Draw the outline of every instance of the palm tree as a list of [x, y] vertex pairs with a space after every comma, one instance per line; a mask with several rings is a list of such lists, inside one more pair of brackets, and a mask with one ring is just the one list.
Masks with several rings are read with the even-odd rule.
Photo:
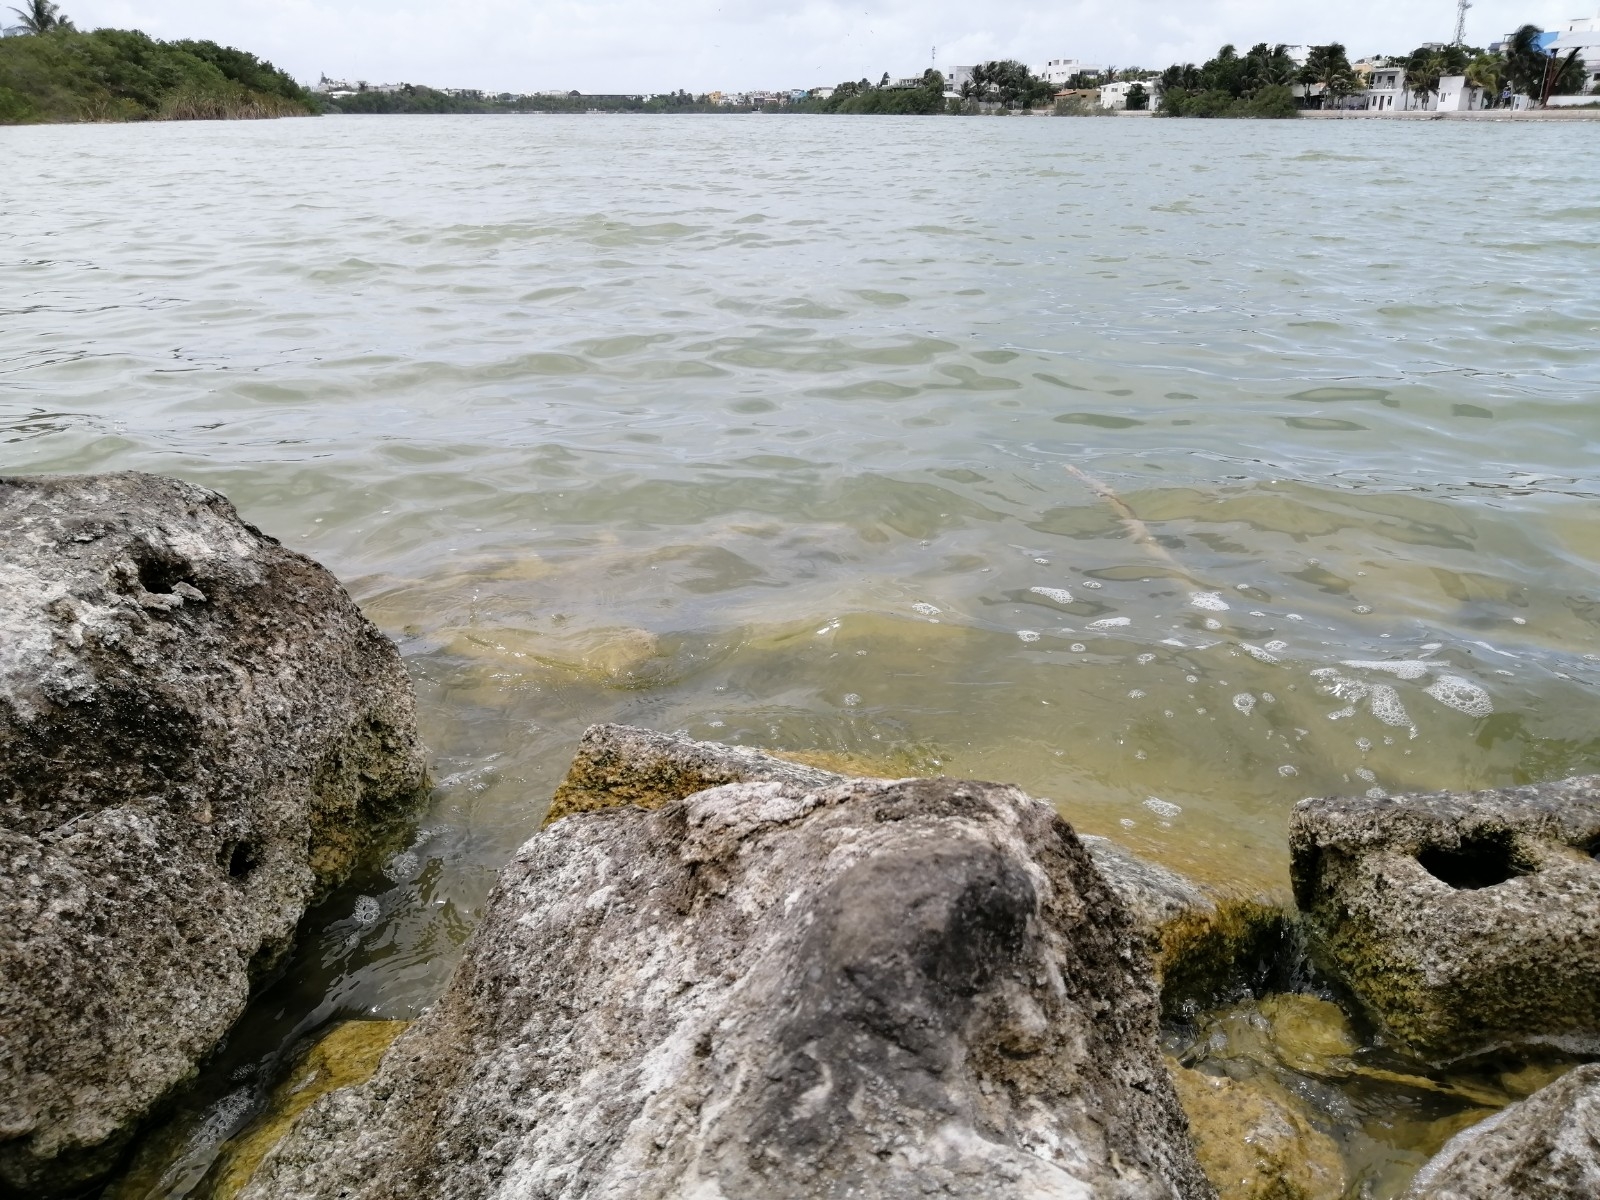
[[1299, 81], [1308, 86], [1321, 85], [1323, 107], [1336, 107], [1339, 100], [1359, 89], [1359, 82], [1348, 60], [1345, 46], [1337, 43], [1311, 47], [1305, 67], [1299, 73]]
[[70, 20], [60, 14], [59, 5], [48, 0], [33, 0], [27, 9], [13, 8], [9, 9], [22, 21], [20, 27], [25, 33], [34, 35], [43, 34], [54, 30], [71, 31], [74, 27]]

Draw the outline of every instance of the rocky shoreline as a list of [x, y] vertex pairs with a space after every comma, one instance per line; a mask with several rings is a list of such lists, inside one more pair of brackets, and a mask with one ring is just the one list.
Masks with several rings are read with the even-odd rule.
[[[1600, 1065], [1575, 1065], [1600, 1053], [1600, 778], [1479, 793], [1303, 800], [1291, 820], [1294, 900], [1208, 888], [1099, 838], [1080, 837], [1053, 807], [998, 783], [852, 778], [765, 753], [618, 726], [595, 726], [584, 736], [543, 828], [512, 858], [444, 995], [418, 1020], [337, 1026], [280, 1085], [272, 1112], [231, 1143], [197, 1195], [248, 1200], [631, 1196], [996, 1196], [1335, 1200], [1350, 1189], [1328, 1131], [1292, 1091], [1175, 1049], [1161, 1022], [1247, 1021], [1286, 1063], [1429, 1083], [1425, 1071], [1516, 1048], [1554, 1048], [1569, 1057], [1517, 1102], [1460, 1130], [1411, 1185], [1413, 1200], [1565, 1199], [1600, 1195]], [[189, 1082], [289, 946], [309, 903], [407, 818], [425, 782], [410, 687], [396, 652], [324, 570], [248, 526], [217, 493], [152, 476], [0, 480], [0, 1045], [0, 1193], [36, 1200], [93, 1195]], [[1354, 1022], [1409, 1071], [1363, 1066]]]

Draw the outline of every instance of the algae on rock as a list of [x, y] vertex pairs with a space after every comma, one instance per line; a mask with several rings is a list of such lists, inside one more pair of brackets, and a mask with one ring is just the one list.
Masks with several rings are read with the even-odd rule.
[[1171, 1069], [1178, 1096], [1187, 1114], [1198, 1160], [1222, 1200], [1341, 1200], [1346, 1184], [1343, 1164], [1337, 1146], [1329, 1136], [1313, 1126], [1302, 1104], [1284, 1088], [1263, 1075], [1244, 1082], [1172, 1064]]
[[1385, 798], [1332, 798], [1301, 801], [1291, 824], [1292, 873], [1297, 901], [1306, 915], [1315, 960], [1356, 997], [1377, 1025], [1426, 1061], [1444, 1063], [1506, 1047], [1539, 1042], [1577, 1050], [1600, 1048], [1600, 864], [1591, 853], [1600, 842], [1600, 777], [1468, 794], [1440, 792]]

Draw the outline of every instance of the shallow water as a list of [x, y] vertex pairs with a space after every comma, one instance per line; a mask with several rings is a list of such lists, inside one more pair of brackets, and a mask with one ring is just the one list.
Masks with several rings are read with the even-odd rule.
[[0, 470], [34, 472], [139, 468], [221, 488], [252, 522], [330, 566], [408, 657], [440, 783], [414, 844], [320, 908], [288, 973], [234, 1036], [235, 1073], [339, 1013], [407, 1018], [436, 995], [501, 863], [533, 829], [583, 727], [610, 719], [736, 742], [846, 754], [893, 769], [1007, 779], [1056, 800], [1076, 824], [1208, 876], [1282, 885], [1288, 808], [1304, 794], [1505, 784], [1600, 769], [1593, 705], [1600, 653], [1600, 405], [1600, 172], [1587, 127], [1328, 122], [467, 117], [0, 130]]

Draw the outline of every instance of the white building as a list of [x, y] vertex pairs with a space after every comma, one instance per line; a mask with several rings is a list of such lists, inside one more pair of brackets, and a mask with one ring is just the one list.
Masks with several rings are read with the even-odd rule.
[[1477, 111], [1488, 107], [1489, 100], [1484, 89], [1468, 83], [1464, 75], [1441, 77], [1438, 90], [1430, 94], [1425, 105], [1426, 110], [1443, 112], [1458, 111]]
[[1408, 111], [1416, 107], [1417, 96], [1407, 89], [1405, 71], [1400, 66], [1374, 67], [1371, 73], [1366, 94], [1368, 111]]
[[1120, 81], [1100, 86], [1099, 101], [1101, 107], [1116, 110], [1126, 110], [1129, 91], [1136, 86], [1142, 86], [1146, 94], [1152, 97], [1152, 106], [1154, 102], [1154, 81]]
[[1069, 80], [1079, 75], [1099, 76], [1104, 68], [1086, 64], [1074, 59], [1047, 60], [1042, 66], [1031, 68], [1032, 74], [1057, 88], [1065, 86]]
[[1492, 98], [1481, 88], [1468, 83], [1465, 76], [1447, 76], [1440, 78], [1438, 89], [1421, 95], [1409, 88], [1404, 67], [1385, 66], [1372, 69], [1364, 104], [1368, 111], [1381, 112], [1425, 111], [1432, 112], [1476, 111], [1488, 108]]
[[1600, 92], [1600, 15], [1587, 18], [1576, 18], [1568, 21], [1565, 26], [1557, 35], [1550, 47], [1551, 52], [1564, 57], [1576, 48], [1585, 66], [1588, 85], [1584, 91], [1591, 93]]
[[950, 65], [941, 69], [945, 82], [945, 97], [959, 97], [964, 86], [972, 80], [975, 67], [971, 65]]

